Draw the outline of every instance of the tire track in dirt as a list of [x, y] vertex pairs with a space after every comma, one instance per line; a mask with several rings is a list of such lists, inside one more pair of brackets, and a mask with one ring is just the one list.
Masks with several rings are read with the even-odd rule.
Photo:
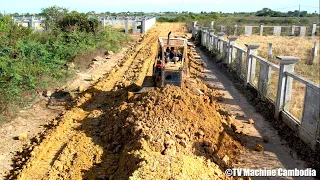
[[[102, 114], [102, 107], [105, 109], [117, 102], [125, 100], [128, 90], [134, 90], [141, 85], [146, 74], [150, 68], [156, 54], [157, 40], [159, 33], [159, 25], [155, 26], [137, 47], [135, 51], [129, 51], [124, 59], [104, 78], [91, 88], [84, 92], [82, 96], [76, 100], [75, 105], [65, 112], [58, 118], [51, 123], [57, 127], [48, 130], [45, 134], [45, 137], [39, 145], [36, 144], [29, 146], [28, 151], [21, 152], [21, 157], [17, 157], [16, 162], [16, 167], [14, 172], [10, 178], [27, 179], [52, 179], [61, 178], [78, 179], [82, 177], [82, 170], [91, 168], [94, 164], [99, 163], [101, 157], [103, 153], [103, 149], [92, 140], [94, 139], [87, 135], [91, 130], [93, 135], [97, 133], [95, 131], [100, 122], [83, 123], [84, 120], [97, 117]], [[61, 171], [67, 172], [62, 178]], [[30, 157], [25, 153], [30, 151]], [[24, 163], [28, 157], [27, 163]], [[85, 128], [85, 134], [83, 131]]]

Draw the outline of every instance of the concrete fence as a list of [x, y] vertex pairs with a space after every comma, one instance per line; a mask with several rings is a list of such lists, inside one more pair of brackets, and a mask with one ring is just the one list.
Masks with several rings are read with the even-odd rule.
[[[276, 97], [272, 102], [275, 108], [274, 111], [274, 118], [277, 120], [281, 120], [297, 133], [298, 136], [314, 150], [319, 149], [320, 145], [320, 87], [314, 83], [294, 73], [294, 66], [299, 60], [298, 58], [290, 56], [277, 56], [277, 58], [280, 62], [280, 66], [272, 63], [262, 57], [257, 56], [257, 50], [260, 45], [252, 44], [245, 44], [247, 48], [243, 49], [235, 44], [237, 37], [234, 36], [228, 37], [228, 40], [224, 40], [225, 33], [221, 32], [214, 35], [212, 31], [206, 29], [212, 29], [210, 28], [196, 28], [195, 23], [193, 23], [192, 33], [194, 38], [200, 40], [202, 46], [206, 47], [206, 49], [212, 52], [215, 51], [221, 56], [224, 63], [227, 64], [228, 68], [232, 69], [239, 78], [243, 80], [245, 87], [253, 87], [258, 92], [257, 94], [258, 98], [265, 99], [270, 99], [270, 95], [271, 75], [278, 75], [278, 82], [276, 90]], [[289, 112], [290, 105], [292, 94], [292, 90], [293, 80], [297, 81], [305, 85], [306, 88], [304, 98], [304, 102], [302, 118], [300, 120]]]
[[224, 25], [214, 26], [214, 22], [210, 22], [210, 29], [215, 30], [219, 32], [224, 32], [228, 34], [229, 35], [245, 35], [249, 36], [253, 34], [254, 34], [254, 29], [256, 30], [256, 34], [261, 36], [266, 34], [271, 35], [279, 36], [283, 35], [296, 36], [315, 36], [319, 34], [319, 32], [317, 32], [317, 27], [319, 30], [319, 25], [318, 27], [315, 23], [310, 26], [298, 26], [294, 25], [290, 26], [266, 26], [262, 24], [258, 26], [253, 26], [249, 25], [245, 26], [240, 26], [236, 25], [232, 26], [228, 26]]
[[45, 19], [42, 17], [29, 17], [25, 18], [25, 17], [20, 18], [16, 18], [12, 17], [12, 18], [14, 22], [15, 23], [24, 27], [28, 27], [33, 29], [35, 31], [40, 31], [44, 29], [43, 26], [44, 25], [43, 22]]
[[[156, 19], [155, 17], [145, 16], [130, 16], [116, 17], [118, 16], [112, 17], [106, 17], [92, 16], [89, 18], [97, 18], [98, 20], [102, 25], [104, 27], [108, 25], [124, 25], [125, 27], [125, 32], [128, 33], [130, 24], [132, 27], [132, 32], [135, 33], [144, 33], [149, 29], [153, 26], [152, 25], [156, 23]], [[39, 17], [35, 17], [31, 16], [33, 17], [12, 17], [12, 18], [16, 24], [34, 29], [34, 31], [39, 31], [44, 30], [44, 25], [43, 20], [44, 22], [45, 18]]]
[[153, 26], [152, 25], [156, 23], [156, 18], [154, 17], [137, 18], [131, 17], [124, 17], [122, 18], [98, 18], [101, 23], [103, 26], [104, 27], [107, 25], [125, 25], [125, 32], [128, 33], [129, 31], [129, 27], [131, 24], [132, 28], [132, 33], [144, 33], [149, 29]]

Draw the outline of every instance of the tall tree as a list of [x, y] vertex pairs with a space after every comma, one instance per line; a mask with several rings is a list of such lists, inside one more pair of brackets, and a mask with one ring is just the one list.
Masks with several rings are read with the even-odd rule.
[[50, 6], [52, 7], [43, 8], [41, 14], [41, 15], [45, 17], [45, 26], [46, 30], [47, 30], [53, 27], [57, 21], [61, 19], [68, 11], [66, 8], [62, 7], [54, 6]]

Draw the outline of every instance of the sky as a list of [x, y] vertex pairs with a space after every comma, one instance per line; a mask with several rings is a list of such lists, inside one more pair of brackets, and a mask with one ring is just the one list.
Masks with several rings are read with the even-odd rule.
[[301, 4], [301, 10], [312, 12], [319, 12], [319, 0], [165, 0], [141, 0], [137, 1], [131, 0], [111, 0], [113, 1], [105, 0], [0, 0], [0, 10], [2, 14], [5, 10], [5, 13], [37, 13], [41, 12], [41, 9], [47, 7], [55, 5], [68, 8], [70, 11], [75, 10], [81, 12], [95, 11], [96, 12], [128, 12], [126, 11], [135, 12], [154, 12], [173, 11], [182, 12], [180, 11], [199, 12], [203, 11], [212, 12], [210, 11], [219, 12], [255, 12], [265, 7], [275, 10], [284, 12], [298, 10]]

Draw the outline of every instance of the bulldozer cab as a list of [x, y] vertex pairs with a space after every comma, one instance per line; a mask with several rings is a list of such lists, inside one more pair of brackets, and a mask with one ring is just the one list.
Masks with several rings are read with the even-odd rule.
[[170, 38], [171, 31], [167, 37], [160, 37], [158, 40], [158, 55], [155, 59], [154, 67], [153, 72], [154, 81], [157, 87], [162, 87], [168, 84], [177, 86], [182, 87], [183, 81], [184, 73], [187, 67], [186, 62], [187, 40], [183, 38]]

